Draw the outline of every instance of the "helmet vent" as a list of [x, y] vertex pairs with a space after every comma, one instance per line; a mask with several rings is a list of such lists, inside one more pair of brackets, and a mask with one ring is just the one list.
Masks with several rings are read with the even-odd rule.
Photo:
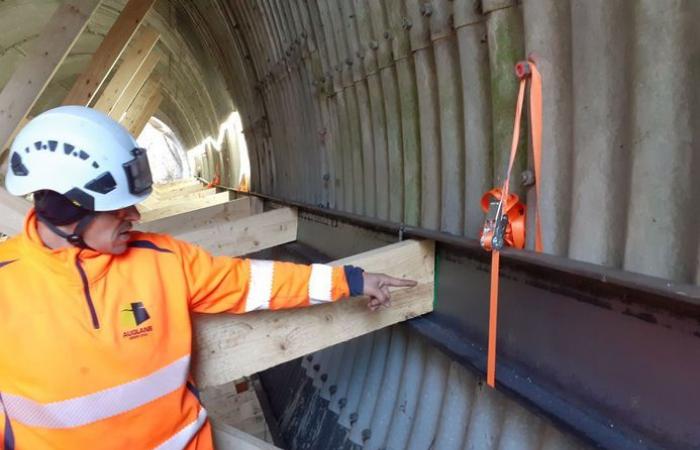
[[102, 194], [106, 194], [110, 192], [115, 189], [117, 184], [115, 180], [110, 172], [105, 172], [98, 177], [87, 183], [84, 187], [89, 190]]
[[11, 168], [15, 176], [26, 176], [30, 173], [27, 168], [23, 163], [20, 154], [16, 152], [12, 154], [11, 163]]

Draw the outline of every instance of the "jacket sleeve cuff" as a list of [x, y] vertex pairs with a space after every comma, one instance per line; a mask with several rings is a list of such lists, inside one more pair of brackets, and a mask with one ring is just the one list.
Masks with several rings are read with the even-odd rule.
[[345, 265], [344, 268], [345, 275], [349, 288], [349, 294], [351, 297], [356, 296], [361, 296], [364, 292], [364, 278], [363, 276], [364, 270], [361, 268], [349, 265]]

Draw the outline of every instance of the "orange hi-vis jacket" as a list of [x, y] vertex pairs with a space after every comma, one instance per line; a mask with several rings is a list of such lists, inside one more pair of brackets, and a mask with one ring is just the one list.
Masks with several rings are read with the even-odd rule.
[[164, 235], [134, 232], [124, 255], [110, 255], [73, 247], [52, 250], [44, 246], [36, 230], [37, 219], [32, 210], [26, 218], [24, 232], [0, 245], [0, 449], [14, 449], [212, 449], [212, 440], [206, 412], [199, 401], [190, 376], [190, 363], [192, 346], [191, 313], [241, 313], [261, 309], [297, 308], [338, 299], [361, 293], [361, 269], [264, 261], [212, 256], [197, 247]]

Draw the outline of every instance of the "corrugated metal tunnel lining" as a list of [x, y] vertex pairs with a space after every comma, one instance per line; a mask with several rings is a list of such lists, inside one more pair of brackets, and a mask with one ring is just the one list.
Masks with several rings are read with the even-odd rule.
[[560, 430], [548, 420], [533, 414], [503, 394], [486, 386], [470, 372], [427, 343], [420, 335], [399, 325], [327, 349], [300, 360], [296, 360], [264, 372], [261, 377], [279, 421], [280, 429], [288, 449], [316, 448], [331, 449], [468, 449], [538, 449], [547, 450], [582, 449], [588, 446]]
[[[240, 112], [251, 158], [253, 191], [475, 238], [483, 222], [478, 198], [503, 177], [517, 86], [512, 64], [533, 52], [544, 77], [544, 150], [541, 205], [545, 252], [683, 282], [700, 283], [700, 174], [699, 114], [700, 42], [691, 34], [700, 17], [700, 3], [684, 0], [621, 2], [566, 0], [431, 0], [334, 1], [324, 0], [205, 0], [194, 2], [159, 0], [145, 21], [162, 34], [155, 50], [163, 55], [155, 73], [162, 79], [163, 102], [156, 115], [174, 129], [188, 149], [213, 135], [235, 107]], [[8, 0], [1, 4], [0, 87], [4, 84], [60, 1], [51, 0]], [[35, 112], [58, 105], [123, 7], [124, 0], [105, 0], [36, 106]], [[219, 169], [223, 184], [236, 185], [227, 175], [238, 171], [236, 159], [211, 148], [197, 159], [200, 171], [209, 180]], [[516, 185], [515, 189], [534, 205], [533, 189]], [[529, 163], [522, 150], [515, 172], [516, 179]]]
[[[698, 282], [698, 234], [700, 199], [700, 172], [698, 86], [700, 44], [690, 33], [700, 14], [698, 2], [596, 2], [541, 0], [525, 1], [393, 1], [311, 1], [233, 2], [230, 9], [237, 43], [247, 57], [238, 70], [247, 77], [255, 105], [238, 103], [247, 119], [256, 191], [376, 217], [477, 237], [482, 218], [478, 203], [482, 193], [502, 178], [511, 130], [517, 80], [512, 73], [513, 64], [531, 51], [536, 54], [544, 79], [544, 154], [541, 204], [546, 252], [685, 282]], [[533, 204], [533, 191], [517, 186], [517, 190]], [[527, 167], [523, 151], [515, 175]], [[204, 16], [208, 6], [197, 3]]]

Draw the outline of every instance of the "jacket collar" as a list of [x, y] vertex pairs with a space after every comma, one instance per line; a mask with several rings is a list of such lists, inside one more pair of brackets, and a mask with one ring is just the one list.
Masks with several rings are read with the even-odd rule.
[[80, 280], [77, 266], [79, 262], [85, 272], [89, 281], [94, 281], [105, 274], [114, 257], [113, 255], [103, 254], [90, 249], [81, 249], [68, 244], [64, 247], [53, 249], [49, 248], [43, 243], [37, 228], [37, 217], [33, 207], [26, 216], [22, 236], [22, 246], [23, 256], [32, 262], [61, 276], [67, 276], [73, 279]]

